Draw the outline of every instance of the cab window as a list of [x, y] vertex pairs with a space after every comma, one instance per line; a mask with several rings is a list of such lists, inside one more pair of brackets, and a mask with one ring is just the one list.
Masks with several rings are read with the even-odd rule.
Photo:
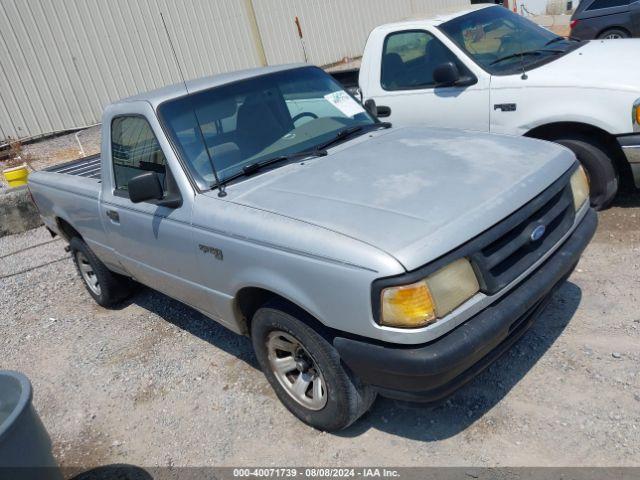
[[399, 90], [435, 87], [433, 75], [435, 69], [443, 63], [452, 62], [457, 66], [461, 73], [466, 73], [467, 69], [458, 59], [442, 42], [426, 31], [404, 31], [388, 35], [385, 40], [383, 50], [381, 74], [381, 85], [386, 90]]
[[166, 158], [149, 124], [145, 118], [140, 116], [121, 116], [113, 119], [111, 127], [111, 149], [115, 186], [116, 190], [127, 191], [129, 181], [134, 177], [142, 173], [152, 171], [157, 173], [162, 184], [165, 185], [166, 169]]
[[335, 80], [317, 67], [301, 67], [252, 77], [197, 92], [189, 96], [172, 99], [159, 106], [158, 113], [186, 166], [201, 190], [212, 188], [218, 179], [223, 182], [241, 176], [245, 166], [274, 158], [311, 150], [330, 139], [346, 127], [375, 125], [375, 121], [356, 100], [349, 96]]

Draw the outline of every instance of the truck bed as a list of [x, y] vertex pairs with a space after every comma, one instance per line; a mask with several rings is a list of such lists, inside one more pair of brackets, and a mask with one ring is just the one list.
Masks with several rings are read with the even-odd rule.
[[89, 156], [61, 164], [50, 167], [44, 170], [48, 172], [85, 177], [100, 180], [101, 178], [101, 158], [99, 153], [95, 155]]
[[[77, 219], [98, 218], [98, 201], [101, 189], [101, 158], [99, 154], [78, 159], [34, 172], [29, 175], [29, 187], [44, 220], [50, 226], [55, 224], [55, 218], [63, 211], [68, 221]], [[53, 212], [55, 205], [57, 213]]]

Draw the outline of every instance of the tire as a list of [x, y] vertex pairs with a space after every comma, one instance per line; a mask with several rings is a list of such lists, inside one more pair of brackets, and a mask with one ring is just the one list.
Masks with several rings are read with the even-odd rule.
[[575, 136], [570, 138], [559, 138], [554, 141], [572, 150], [585, 169], [589, 180], [591, 205], [597, 210], [601, 210], [607, 207], [614, 200], [619, 188], [619, 178], [612, 159], [607, 150], [600, 142], [583, 136]]
[[[338, 353], [328, 341], [302, 320], [303, 314], [283, 302], [269, 302], [254, 314], [251, 326], [252, 343], [260, 366], [267, 379], [286, 408], [303, 422], [317, 429], [325, 431], [336, 431], [346, 428], [363, 415], [373, 404], [376, 394], [372, 387], [364, 385], [342, 366]], [[285, 359], [289, 364], [296, 356], [290, 347], [293, 342], [298, 342], [300, 348], [293, 345], [298, 353], [298, 360], [293, 368], [289, 366], [282, 368], [283, 373], [276, 372], [274, 356], [281, 362]], [[302, 378], [311, 382], [301, 395], [294, 393], [296, 383]], [[324, 395], [316, 395], [317, 391], [321, 391]], [[273, 344], [277, 345], [274, 352]], [[283, 344], [283, 350], [278, 349]], [[305, 373], [304, 367], [309, 368]], [[319, 381], [320, 387], [316, 390]]]
[[605, 31], [601, 33], [598, 37], [598, 39], [619, 39], [630, 38], [630, 34], [626, 31], [621, 29], [613, 28]]
[[97, 257], [82, 239], [74, 237], [70, 240], [69, 245], [73, 260], [85, 287], [94, 300], [100, 305], [104, 307], [110, 307], [116, 305], [127, 297], [132, 292], [132, 285], [130, 280], [125, 277], [111, 272]]

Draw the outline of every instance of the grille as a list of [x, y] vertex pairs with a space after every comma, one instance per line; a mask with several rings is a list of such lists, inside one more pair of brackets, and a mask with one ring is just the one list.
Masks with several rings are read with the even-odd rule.
[[[569, 231], [574, 221], [575, 214], [569, 176], [565, 175], [531, 202], [481, 236], [483, 240], [476, 250], [469, 256], [479, 278], [481, 289], [484, 293], [493, 294], [505, 287], [519, 276], [538, 260]], [[532, 239], [533, 231], [541, 225], [545, 227], [544, 234], [534, 242]]]

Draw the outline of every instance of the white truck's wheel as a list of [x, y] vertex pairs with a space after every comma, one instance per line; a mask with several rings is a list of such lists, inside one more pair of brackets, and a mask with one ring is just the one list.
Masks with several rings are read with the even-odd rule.
[[589, 180], [590, 186], [591, 205], [597, 210], [601, 210], [607, 207], [613, 200], [618, 192], [619, 184], [619, 179], [612, 160], [609, 155], [606, 148], [597, 141], [593, 139], [581, 136], [562, 138], [555, 139], [554, 141], [565, 146], [574, 152], [577, 158], [585, 169]]

